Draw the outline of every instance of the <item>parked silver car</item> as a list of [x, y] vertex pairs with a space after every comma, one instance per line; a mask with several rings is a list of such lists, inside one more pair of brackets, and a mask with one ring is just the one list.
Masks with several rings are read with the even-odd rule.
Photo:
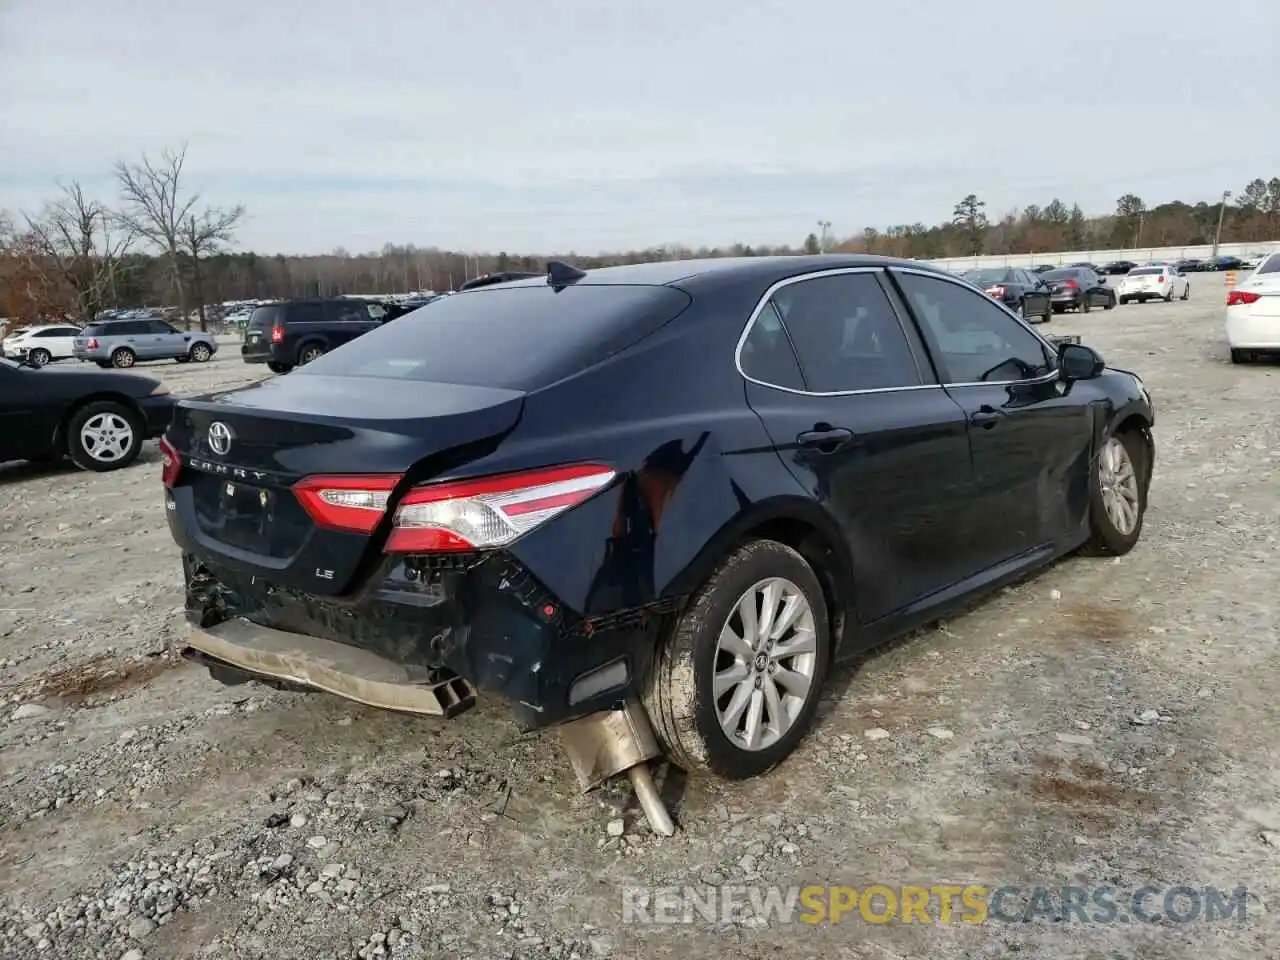
[[73, 356], [79, 359], [95, 361], [102, 367], [130, 368], [138, 362], [163, 359], [202, 362], [208, 361], [217, 351], [216, 341], [212, 334], [195, 331], [182, 331], [159, 319], [141, 319], [102, 321], [86, 326], [74, 340]]

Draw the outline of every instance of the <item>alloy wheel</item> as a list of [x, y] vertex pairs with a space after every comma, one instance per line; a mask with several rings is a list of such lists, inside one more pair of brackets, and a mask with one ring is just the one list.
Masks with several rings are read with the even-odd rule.
[[775, 577], [759, 581], [741, 596], [722, 627], [716, 649], [713, 694], [717, 717], [726, 736], [737, 748], [752, 751], [767, 749], [786, 735], [809, 700], [816, 693], [817, 639], [813, 612], [801, 589], [789, 580]]
[[1110, 437], [1099, 454], [1098, 476], [1104, 508], [1111, 523], [1122, 536], [1127, 536], [1133, 532], [1139, 520], [1140, 499], [1137, 475], [1127, 449], [1117, 437]]
[[104, 463], [111, 463], [125, 458], [132, 446], [134, 435], [132, 426], [122, 417], [115, 413], [106, 412], [90, 417], [80, 430], [80, 441], [86, 453], [94, 460]]

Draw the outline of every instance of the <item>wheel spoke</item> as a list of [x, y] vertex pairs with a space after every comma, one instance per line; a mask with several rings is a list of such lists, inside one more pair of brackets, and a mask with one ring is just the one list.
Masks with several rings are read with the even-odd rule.
[[752, 689], [749, 695], [749, 701], [743, 734], [748, 748], [754, 750], [759, 748], [763, 726], [764, 694], [760, 689]]
[[816, 637], [812, 629], [802, 629], [796, 631], [790, 639], [775, 646], [770, 654], [771, 659], [778, 661], [792, 657], [816, 652]]
[[761, 610], [757, 636], [753, 638], [757, 643], [772, 636], [772, 631], [781, 598], [781, 587], [777, 581], [769, 581], [760, 592], [761, 598]]
[[785, 668], [779, 668], [773, 675], [773, 680], [789, 694], [803, 700], [807, 698], [811, 683], [810, 677], [800, 672]]
[[752, 695], [755, 691], [753, 685], [749, 683], [742, 683], [735, 690], [730, 702], [723, 712], [721, 722], [726, 732], [732, 735], [737, 731], [739, 722], [751, 699]]
[[750, 643], [746, 641], [734, 631], [730, 624], [726, 623], [721, 632], [719, 640], [720, 649], [730, 654], [740, 661], [750, 661], [754, 655], [754, 650]]
[[753, 590], [748, 592], [739, 602], [738, 609], [742, 622], [742, 638], [753, 652], [756, 641], [759, 635], [758, 630], [758, 619], [756, 603], [757, 593]]
[[747, 664], [740, 660], [736, 660], [731, 666], [715, 674], [713, 689], [714, 699], [718, 702], [730, 689], [746, 680], [750, 677], [750, 670]]
[[791, 725], [791, 716], [784, 707], [776, 684], [773, 678], [766, 675], [763, 682], [764, 697], [772, 732], [779, 738], [784, 735]]
[[775, 621], [769, 635], [769, 639], [776, 641], [785, 635], [798, 618], [805, 605], [801, 597], [795, 594], [786, 595], [785, 603], [781, 612]]

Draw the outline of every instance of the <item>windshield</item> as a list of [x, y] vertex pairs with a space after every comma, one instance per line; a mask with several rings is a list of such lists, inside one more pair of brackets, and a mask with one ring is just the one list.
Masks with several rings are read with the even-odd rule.
[[1008, 270], [1001, 268], [988, 268], [968, 271], [963, 274], [964, 279], [976, 284], [988, 284], [1004, 282], [1012, 279]]
[[1161, 275], [1164, 271], [1164, 267], [1139, 267], [1131, 270], [1127, 276]]

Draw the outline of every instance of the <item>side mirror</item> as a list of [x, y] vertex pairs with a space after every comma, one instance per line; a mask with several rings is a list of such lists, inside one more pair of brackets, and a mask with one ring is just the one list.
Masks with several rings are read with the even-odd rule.
[[1086, 380], [1097, 378], [1105, 368], [1105, 363], [1100, 355], [1090, 347], [1075, 343], [1062, 343], [1059, 348], [1059, 370], [1062, 379], [1066, 381]]

